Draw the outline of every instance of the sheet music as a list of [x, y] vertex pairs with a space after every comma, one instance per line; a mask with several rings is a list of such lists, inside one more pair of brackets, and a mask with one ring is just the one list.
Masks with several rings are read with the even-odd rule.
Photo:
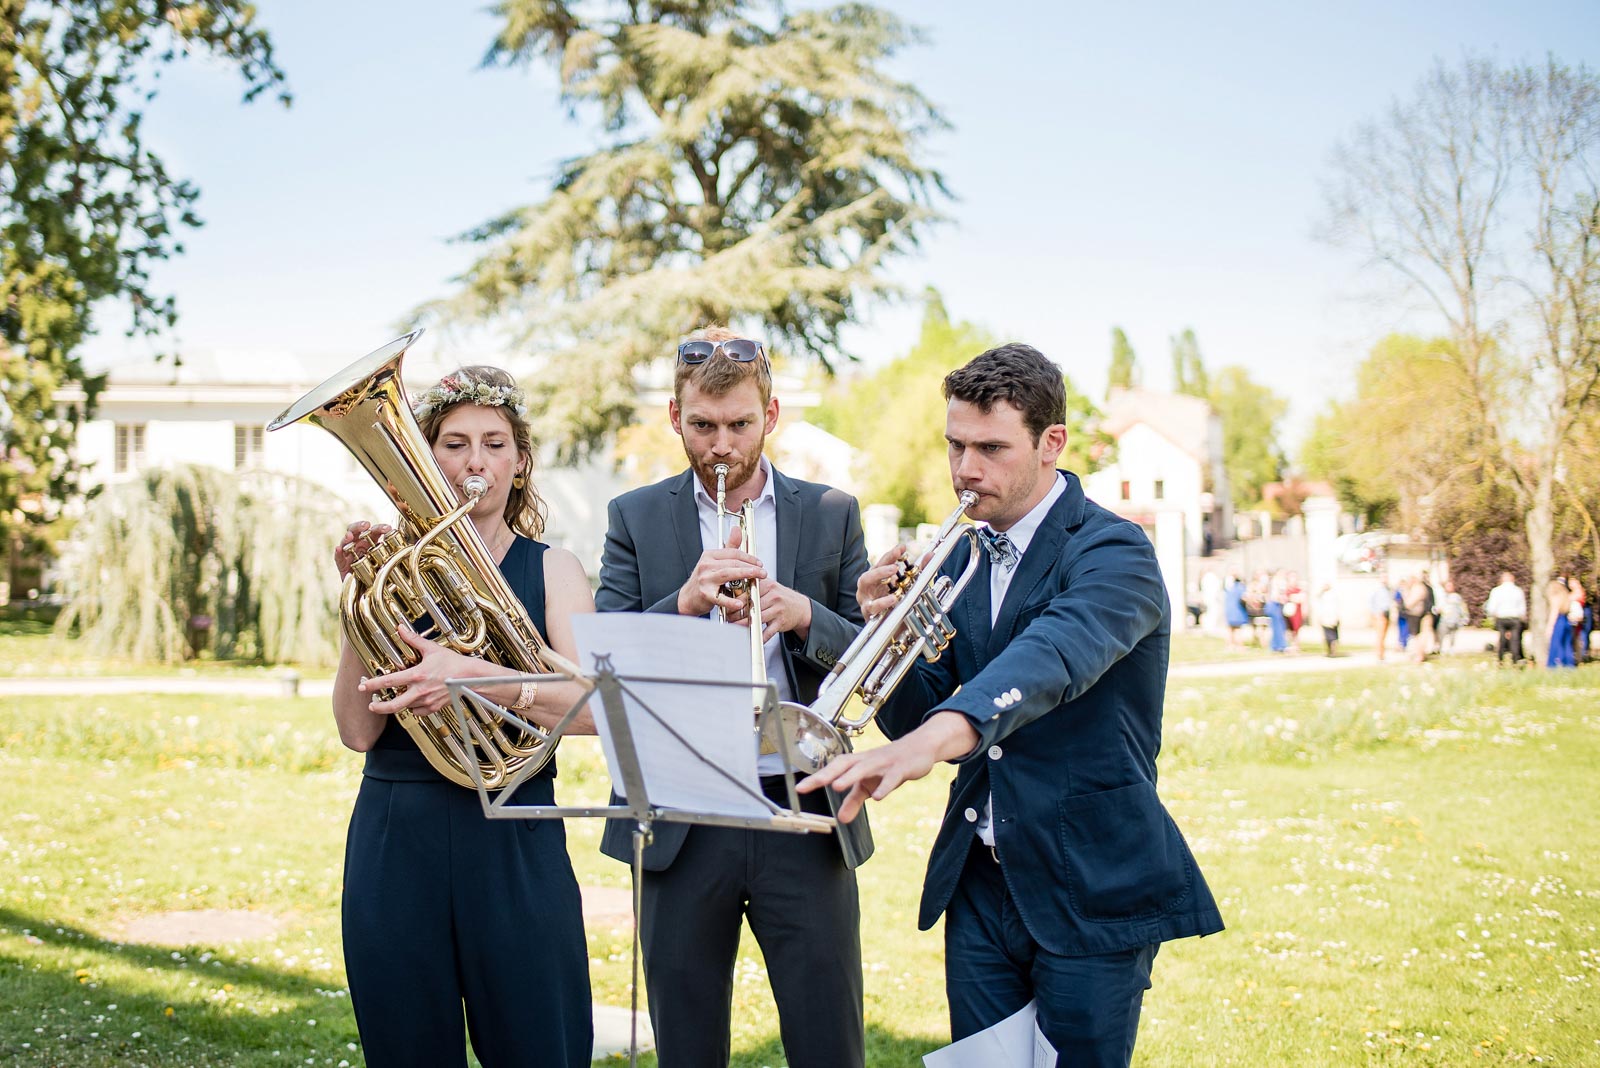
[[1056, 1068], [1057, 1054], [1038, 1026], [1036, 1002], [1031, 1002], [1016, 1013], [984, 1030], [924, 1056], [923, 1061], [925, 1068]]
[[[573, 615], [572, 621], [581, 667], [593, 671], [596, 656], [608, 656], [611, 669], [622, 678], [627, 719], [643, 774], [646, 793], [653, 806], [706, 813], [764, 816], [772, 811], [761, 801], [751, 715], [752, 691], [747, 687], [704, 685], [705, 681], [745, 681], [751, 677], [748, 631], [703, 619], [656, 613], [602, 613]], [[589, 700], [615, 790], [622, 794], [624, 789], [602, 701], [595, 695]], [[750, 797], [712, 768], [721, 768], [756, 795]], [[680, 683], [647, 683], [630, 680], [630, 676], [686, 680]], [[698, 756], [663, 727], [662, 720], [698, 752]]]

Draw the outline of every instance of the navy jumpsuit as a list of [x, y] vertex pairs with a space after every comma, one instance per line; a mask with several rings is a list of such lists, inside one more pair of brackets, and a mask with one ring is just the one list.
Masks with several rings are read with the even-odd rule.
[[[343, 941], [350, 991], [366, 1061], [370, 1068], [464, 1066], [466, 1034], [484, 1068], [588, 1068], [593, 1038], [588, 961], [579, 890], [566, 849], [564, 825], [560, 820], [488, 820], [476, 792], [449, 782], [433, 769], [398, 722], [391, 719], [368, 757], [348, 832], [342, 910]], [[541, 633], [545, 631], [543, 543], [517, 536], [499, 567]], [[516, 792], [518, 804], [553, 804], [554, 760]]]

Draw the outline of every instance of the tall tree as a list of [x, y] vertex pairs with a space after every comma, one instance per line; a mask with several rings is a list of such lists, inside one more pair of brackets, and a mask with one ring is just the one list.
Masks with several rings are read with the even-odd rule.
[[1112, 347], [1107, 384], [1107, 397], [1113, 388], [1130, 389], [1138, 385], [1140, 377], [1136, 361], [1135, 351], [1121, 327], [1112, 327]]
[[1224, 460], [1235, 507], [1241, 509], [1252, 508], [1262, 500], [1264, 485], [1282, 478], [1285, 460], [1278, 442], [1280, 423], [1287, 411], [1287, 402], [1269, 388], [1254, 381], [1243, 367], [1226, 366], [1210, 379], [1209, 401], [1222, 423]]
[[1243, 367], [1225, 366], [1214, 377], [1205, 366], [1195, 330], [1188, 328], [1170, 339], [1174, 393], [1204, 399], [1221, 418], [1223, 437], [1223, 458], [1235, 507], [1242, 510], [1255, 507], [1262, 500], [1262, 487], [1281, 478], [1286, 461], [1279, 443], [1279, 424], [1287, 411], [1287, 402], [1265, 386], [1255, 382]]
[[1375, 523], [1386, 522], [1423, 536], [1430, 524], [1429, 511], [1441, 488], [1457, 481], [1476, 483], [1495, 477], [1482, 428], [1475, 418], [1471, 390], [1452, 341], [1395, 334], [1381, 340], [1357, 370], [1354, 397], [1332, 402], [1319, 414], [1299, 459], [1306, 475], [1331, 481], [1339, 490], [1344, 505]]
[[934, 201], [946, 194], [941, 176], [923, 161], [924, 141], [945, 122], [918, 90], [888, 73], [888, 64], [917, 34], [891, 13], [860, 3], [791, 12], [743, 0], [579, 4], [555, 0], [503, 0], [494, 7], [505, 23], [486, 62], [512, 64], [547, 62], [559, 70], [563, 96], [573, 111], [597, 111], [602, 147], [563, 164], [547, 199], [494, 218], [465, 236], [485, 246], [456, 297], [423, 310], [449, 318], [488, 319], [505, 329], [520, 347], [544, 354], [536, 406], [547, 431], [573, 449], [593, 444], [628, 418], [634, 403], [633, 368], [667, 354], [682, 334], [713, 320], [742, 325], [784, 351], [831, 364], [840, 353], [840, 333], [864, 300], [897, 293], [880, 271], [886, 260], [911, 248], [936, 216]]
[[0, 421], [0, 552], [19, 523], [48, 521], [74, 482], [69, 449], [84, 410], [57, 411], [56, 392], [68, 384], [82, 384], [92, 404], [101, 379], [86, 375], [77, 348], [93, 328], [92, 310], [99, 300], [120, 299], [131, 308], [134, 332], [152, 332], [174, 322], [174, 302], [150, 285], [150, 264], [181, 252], [180, 228], [200, 225], [193, 209], [199, 190], [171, 172], [142, 139], [142, 121], [163, 67], [189, 52], [207, 54], [235, 65], [244, 78], [246, 101], [276, 87], [284, 104], [289, 100], [266, 33], [257, 26], [254, 5], [246, 0], [0, 0], [0, 408], [10, 414]]
[[1173, 386], [1173, 392], [1210, 400], [1210, 386], [1197, 338], [1193, 328], [1186, 328], [1181, 334], [1171, 338], [1171, 351]]
[[1551, 59], [1542, 65], [1500, 69], [1479, 58], [1433, 68], [1408, 101], [1396, 101], [1383, 116], [1363, 125], [1337, 150], [1329, 193], [1330, 233], [1386, 269], [1441, 317], [1470, 390], [1474, 419], [1482, 428], [1524, 516], [1533, 588], [1531, 631], [1542, 636], [1546, 612], [1542, 591], [1556, 567], [1554, 541], [1558, 481], [1577, 428], [1600, 401], [1600, 79], [1584, 67], [1571, 68]]
[[[955, 505], [944, 433], [946, 404], [941, 382], [948, 373], [999, 342], [987, 330], [966, 321], [952, 322], [937, 291], [928, 290], [920, 338], [910, 351], [870, 374], [839, 382], [811, 416], [813, 422], [860, 449], [871, 461], [860, 477], [863, 500], [899, 506], [904, 524], [942, 520]], [[1108, 435], [1093, 429], [1101, 416], [1092, 402], [1066, 377], [1068, 444], [1059, 465], [1086, 474], [1105, 462], [1112, 443]]]

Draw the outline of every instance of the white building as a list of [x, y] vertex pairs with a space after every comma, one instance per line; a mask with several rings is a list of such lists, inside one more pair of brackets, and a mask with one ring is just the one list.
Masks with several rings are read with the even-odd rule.
[[170, 361], [148, 361], [116, 366], [99, 396], [95, 417], [79, 429], [76, 445], [77, 458], [87, 467], [86, 484], [114, 484], [136, 478], [145, 469], [199, 463], [223, 470], [263, 469], [304, 478], [327, 487], [331, 494], [371, 514], [386, 504], [377, 486], [331, 433], [303, 425], [269, 435], [264, 428], [296, 400], [353, 359], [314, 359], [281, 352], [238, 352], [189, 354], [178, 367]]
[[1186, 557], [1199, 557], [1230, 539], [1232, 530], [1231, 495], [1224, 464], [1221, 419], [1205, 401], [1193, 397], [1144, 389], [1112, 389], [1101, 426], [1116, 442], [1115, 461], [1084, 479], [1086, 494], [1099, 504], [1143, 525], [1153, 536], [1161, 513], [1181, 512]]
[[[75, 453], [87, 469], [85, 485], [112, 484], [136, 478], [141, 471], [162, 466], [201, 464], [224, 470], [261, 469], [312, 480], [349, 505], [351, 519], [392, 520], [393, 508], [374, 480], [330, 431], [298, 423], [268, 434], [264, 428], [295, 401], [361, 356], [348, 353], [311, 357], [281, 351], [238, 351], [189, 353], [178, 367], [170, 361], [136, 362], [115, 367], [98, 399], [96, 417], [79, 428]], [[535, 467], [536, 484], [548, 505], [549, 523], [543, 539], [574, 551], [591, 576], [597, 576], [609, 500], [632, 487], [684, 468], [681, 446], [673, 437], [663, 452], [661, 472], [636, 464], [619, 471], [609, 450], [575, 466], [554, 466], [547, 455]], [[778, 434], [769, 441], [769, 451], [784, 472], [848, 488], [855, 457], [848, 444], [803, 421], [803, 411], [817, 402], [817, 395], [796, 382], [780, 381], [776, 387], [784, 403]], [[426, 352], [407, 353], [402, 368], [403, 381], [413, 390], [432, 382], [453, 367], [431, 362]], [[641, 391], [639, 419], [666, 426], [668, 387]], [[63, 403], [81, 399], [81, 394], [62, 393]]]

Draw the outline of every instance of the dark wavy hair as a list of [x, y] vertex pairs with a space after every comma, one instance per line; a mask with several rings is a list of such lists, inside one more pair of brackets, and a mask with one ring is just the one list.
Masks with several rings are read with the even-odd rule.
[[1019, 409], [1036, 446], [1045, 428], [1066, 422], [1066, 401], [1064, 377], [1059, 367], [1032, 346], [1019, 343], [1009, 343], [986, 351], [947, 375], [943, 383], [943, 394], [946, 400], [958, 399], [974, 405], [987, 415], [998, 401], [1006, 401]]

